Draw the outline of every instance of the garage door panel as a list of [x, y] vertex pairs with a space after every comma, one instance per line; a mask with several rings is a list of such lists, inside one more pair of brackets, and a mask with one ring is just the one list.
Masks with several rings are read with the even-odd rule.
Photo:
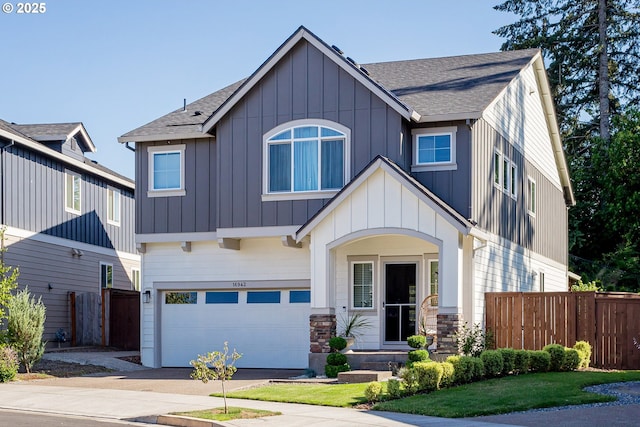
[[[196, 359], [198, 354], [205, 354], [211, 351], [222, 350], [224, 342], [227, 341], [231, 352], [234, 348], [243, 355], [236, 363], [237, 367], [266, 368], [306, 368], [308, 364], [310, 303], [289, 303], [288, 290], [280, 290], [280, 303], [247, 303], [247, 292], [240, 291], [237, 299], [238, 303], [225, 304], [221, 303], [206, 304], [206, 291], [198, 291], [197, 304], [167, 304], [164, 297], [161, 318], [161, 335], [162, 367], [189, 366], [189, 361]], [[223, 295], [227, 300], [230, 295]], [[270, 299], [274, 295], [267, 295]], [[210, 296], [210, 301], [215, 299]]]

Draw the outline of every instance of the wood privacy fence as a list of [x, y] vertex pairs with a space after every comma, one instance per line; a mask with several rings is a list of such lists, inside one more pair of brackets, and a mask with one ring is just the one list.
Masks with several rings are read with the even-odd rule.
[[640, 295], [623, 293], [572, 292], [502, 292], [485, 294], [486, 310], [486, 329], [493, 334], [496, 348], [506, 348], [538, 350], [548, 344], [555, 343], [571, 347], [580, 339], [588, 342], [593, 346], [592, 366], [607, 369], [640, 369], [640, 351], [634, 343], [634, 338], [640, 343]]

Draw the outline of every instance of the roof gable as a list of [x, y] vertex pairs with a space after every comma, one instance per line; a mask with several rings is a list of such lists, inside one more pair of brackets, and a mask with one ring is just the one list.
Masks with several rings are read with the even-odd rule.
[[82, 151], [96, 152], [96, 147], [88, 134], [82, 123], [77, 122], [75, 123], [32, 124], [11, 124], [10, 126], [23, 134], [36, 141], [44, 143], [49, 142], [63, 142], [73, 137], [84, 147]]

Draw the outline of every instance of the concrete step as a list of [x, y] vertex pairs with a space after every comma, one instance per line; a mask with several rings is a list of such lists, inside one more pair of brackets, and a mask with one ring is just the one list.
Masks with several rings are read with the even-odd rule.
[[360, 363], [359, 369], [363, 370], [380, 371], [393, 371], [397, 369], [405, 364], [401, 362], [391, 361], [364, 361]]
[[389, 371], [358, 370], [354, 371], [342, 372], [338, 373], [338, 381], [346, 383], [366, 383], [374, 381], [380, 381], [388, 379], [392, 377], [392, 373]]

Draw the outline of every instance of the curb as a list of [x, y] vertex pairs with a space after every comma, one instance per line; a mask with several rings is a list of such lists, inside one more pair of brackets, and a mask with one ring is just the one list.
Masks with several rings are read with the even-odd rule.
[[205, 420], [197, 418], [183, 416], [171, 415], [158, 415], [156, 418], [156, 423], [162, 425], [172, 426], [177, 427], [228, 427], [228, 424], [222, 422], [210, 420]]

